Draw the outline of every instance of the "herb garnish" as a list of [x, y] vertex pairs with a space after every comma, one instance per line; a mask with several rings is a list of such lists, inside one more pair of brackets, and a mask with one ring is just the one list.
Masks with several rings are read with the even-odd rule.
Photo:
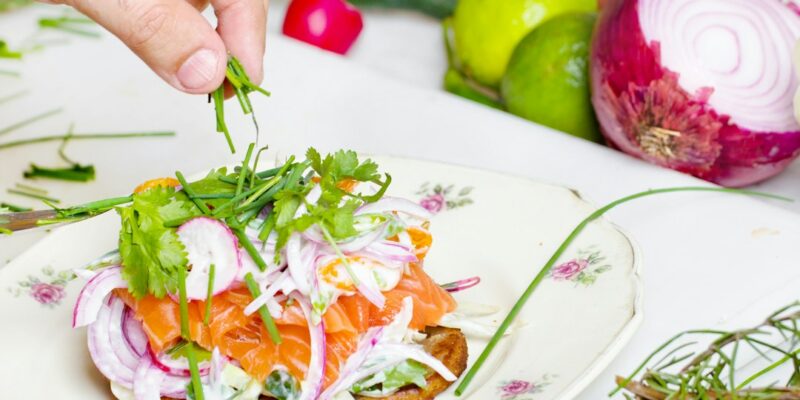
[[36, 115], [15, 123], [6, 127], [0, 129], [0, 135], [6, 134], [41, 120], [46, 118], [58, 114], [64, 110], [61, 108], [57, 108]]
[[175, 132], [169, 131], [162, 132], [124, 133], [97, 133], [56, 135], [39, 137], [27, 139], [18, 140], [4, 143], [0, 143], [0, 150], [39, 143], [54, 141], [61, 141], [68, 139], [72, 141], [77, 140], [121, 139], [130, 138], [172, 137], [175, 137]]
[[8, 211], [9, 212], [21, 212], [32, 211], [32, 209], [27, 207], [20, 206], [9, 203], [4, 202], [0, 202], [0, 213]]
[[7, 189], [8, 193], [30, 198], [49, 202], [54, 203], [60, 203], [60, 200], [37, 192], [27, 190], [13, 189]]
[[17, 59], [21, 59], [23, 54], [22, 52], [18, 51], [12, 51], [6, 42], [0, 39], [0, 58]]
[[95, 177], [95, 169], [93, 165], [82, 165], [69, 158], [65, 153], [66, 145], [73, 135], [71, 127], [58, 150], [59, 157], [65, 162], [71, 165], [68, 167], [50, 168], [40, 167], [35, 164], [31, 164], [29, 171], [24, 172], [24, 177], [28, 179], [41, 177], [46, 178], [69, 181], [86, 182], [93, 180]]
[[88, 30], [81, 28], [87, 25], [95, 25], [94, 21], [83, 17], [77, 17], [64, 16], [60, 17], [41, 18], [37, 21], [40, 28], [54, 29], [69, 33], [87, 37], [98, 38], [102, 35], [98, 32]]
[[717, 192], [756, 196], [788, 201], [793, 201], [784, 197], [766, 193], [746, 190], [710, 187], [676, 187], [672, 188], [654, 189], [627, 196], [611, 202], [605, 206], [598, 209], [580, 222], [566, 238], [551, 257], [545, 264], [513, 306], [495, 333], [454, 392], [458, 397], [465, 391], [474, 377], [521, 311], [535, 290], [561, 256], [585, 227], [619, 205], [644, 197], [675, 192]]
[[[266, 96], [270, 96], [270, 93], [252, 82], [246, 73], [243, 66], [236, 57], [229, 54], [226, 73], [226, 82], [231, 86], [244, 114], [251, 114], [256, 131], [256, 143], [258, 139], [259, 130], [257, 121], [248, 95], [253, 92], [258, 92]], [[216, 116], [216, 131], [224, 134], [231, 153], [235, 153], [236, 151], [225, 120], [224, 107], [224, 102], [225, 86], [224, 83], [219, 88], [209, 95], [209, 103], [213, 98]]]

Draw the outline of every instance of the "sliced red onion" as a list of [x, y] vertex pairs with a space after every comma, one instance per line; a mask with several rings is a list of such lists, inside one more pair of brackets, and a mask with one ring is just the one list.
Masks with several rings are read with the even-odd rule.
[[[163, 352], [159, 354], [155, 353], [149, 345], [147, 349], [152, 365], [170, 376], [177, 377], [191, 377], [191, 372], [189, 368], [188, 361], [184, 358], [173, 359], [171, 356]], [[198, 365], [199, 375], [204, 376], [208, 375], [210, 368], [210, 362], [206, 361]]]
[[138, 365], [135, 354], [129, 354], [121, 359], [119, 354], [127, 351], [133, 353], [131, 349], [123, 344], [116, 349], [112, 343], [112, 335], [116, 337], [113, 340], [118, 345], [126, 340], [122, 334], [122, 312], [117, 316], [117, 320], [112, 321], [113, 307], [125, 306], [119, 298], [111, 296], [107, 302], [103, 302], [94, 322], [90, 325], [87, 334], [88, 346], [91, 358], [99, 371], [109, 380], [129, 389], [133, 388], [134, 373]]
[[299, 303], [308, 322], [310, 336], [311, 356], [309, 363], [308, 369], [301, 385], [302, 391], [299, 400], [313, 400], [317, 399], [321, 391], [324, 380], [326, 364], [326, 342], [324, 321], [319, 321], [318, 325], [313, 323], [312, 308], [308, 300], [304, 297], [295, 295], [290, 296]]
[[440, 360], [427, 353], [420, 345], [396, 344], [380, 344], [374, 351], [383, 355], [388, 354], [395, 356], [390, 358], [400, 358], [400, 360], [410, 359], [414, 360], [431, 368], [446, 380], [451, 382], [456, 380], [457, 378]]
[[93, 276], [82, 289], [79, 295], [73, 311], [73, 318], [72, 322], [73, 328], [85, 326], [94, 322], [109, 293], [118, 288], [127, 288], [127, 284], [121, 276], [121, 266], [114, 266], [102, 270]]
[[346, 254], [356, 252], [361, 250], [372, 244], [374, 242], [382, 238], [385, 231], [385, 225], [382, 224], [370, 231], [354, 238], [347, 242], [337, 243], [337, 245], [342, 252]]
[[[125, 331], [125, 319], [128, 308], [122, 300], [115, 296], [111, 296], [110, 313], [108, 324], [108, 332], [109, 342], [116, 356], [122, 365], [134, 371], [139, 365], [141, 356], [129, 341]], [[138, 330], [143, 333], [142, 325], [139, 323]], [[134, 330], [138, 327], [129, 326], [129, 328]]]
[[412, 248], [406, 245], [396, 242], [383, 240], [374, 242], [364, 249], [365, 252], [375, 255], [381, 258], [403, 263], [416, 262], [420, 261]]
[[154, 367], [150, 358], [146, 355], [142, 360], [136, 371], [133, 386], [134, 395], [136, 400], [161, 400], [161, 386], [164, 379], [164, 375], [161, 371]]
[[274, 282], [272, 282], [262, 294], [245, 307], [244, 314], [249, 316], [254, 313], [263, 306], [268, 304], [282, 288], [285, 281], [290, 278], [290, 274], [288, 270], [284, 270]]
[[186, 279], [187, 297], [192, 300], [205, 300], [207, 296], [210, 266], [215, 265], [213, 293], [217, 294], [229, 288], [236, 279], [242, 264], [237, 239], [229, 227], [219, 220], [206, 217], [197, 217], [180, 226], [177, 231], [178, 237], [186, 249], [188, 261], [192, 268]]
[[286, 246], [288, 269], [295, 284], [298, 291], [304, 295], [308, 295], [311, 288], [311, 279], [313, 275], [313, 264], [319, 250], [319, 246], [315, 243], [311, 242], [303, 243], [302, 236], [296, 233], [291, 235]]
[[135, 318], [134, 313], [129, 307], [125, 307], [123, 312], [122, 333], [127, 344], [140, 358], [147, 353], [148, 339], [142, 325], [142, 323]]
[[362, 280], [358, 286], [357, 285], [357, 290], [371, 303], [380, 309], [383, 309], [385, 305], [386, 299], [384, 295], [377, 288], [373, 288], [368, 285]]
[[800, 152], [800, 125], [793, 116], [792, 97], [800, 84], [792, 68], [791, 53], [800, 35], [800, 18], [796, 1], [758, 0], [739, 1], [721, 0], [613, 0], [604, 7], [595, 30], [591, 60], [592, 99], [604, 134], [612, 145], [633, 156], [727, 186], [745, 186], [779, 174]]
[[378, 343], [383, 333], [384, 327], [380, 326], [369, 329], [360, 339], [355, 352], [349, 356], [341, 370], [338, 379], [333, 383], [320, 395], [319, 400], [328, 400], [340, 392], [348, 389], [354, 384], [364, 378], [391, 366], [390, 365], [377, 370], [371, 374], [361, 377], [361, 374], [355, 375], [359, 369], [366, 361], [371, 352]]
[[477, 286], [481, 281], [480, 277], [477, 276], [469, 278], [441, 285], [445, 290], [452, 293], [461, 291]]
[[373, 203], [369, 203], [361, 207], [356, 211], [355, 215], [376, 214], [390, 212], [398, 212], [407, 214], [418, 218], [427, 220], [433, 217], [432, 213], [418, 204], [406, 199], [393, 197], [383, 197], [382, 199]]

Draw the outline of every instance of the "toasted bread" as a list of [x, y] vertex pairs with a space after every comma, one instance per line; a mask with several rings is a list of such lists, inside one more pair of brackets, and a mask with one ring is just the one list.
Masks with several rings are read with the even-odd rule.
[[[456, 329], [440, 327], [429, 327], [426, 331], [428, 337], [422, 342], [426, 351], [441, 361], [454, 375], [459, 376], [463, 373], [467, 366], [468, 352], [466, 338], [460, 330]], [[453, 383], [447, 381], [436, 373], [432, 373], [427, 379], [427, 385], [424, 389], [411, 385], [389, 396], [378, 398], [384, 400], [432, 400], [439, 394], [447, 389]], [[355, 396], [359, 400], [375, 400], [375, 397]]]

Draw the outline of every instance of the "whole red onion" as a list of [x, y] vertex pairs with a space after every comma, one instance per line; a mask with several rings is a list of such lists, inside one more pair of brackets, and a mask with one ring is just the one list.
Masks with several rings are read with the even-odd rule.
[[800, 126], [793, 116], [792, 98], [799, 85], [791, 61], [793, 47], [800, 36], [800, 14], [797, 0], [610, 0], [604, 7], [596, 27], [591, 58], [593, 101], [603, 132], [610, 144], [633, 156], [727, 186], [745, 186], [779, 174], [800, 152]]
[[283, 25], [283, 33], [288, 36], [336, 53], [345, 54], [350, 48], [358, 37], [363, 27], [363, 19], [359, 10], [343, 0], [292, 0], [287, 9]]

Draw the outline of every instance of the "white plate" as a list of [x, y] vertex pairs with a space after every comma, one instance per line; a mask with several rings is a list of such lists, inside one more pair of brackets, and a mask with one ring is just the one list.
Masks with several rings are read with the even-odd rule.
[[[639, 256], [630, 239], [611, 224], [601, 220], [591, 224], [559, 262], [554, 274], [543, 282], [521, 314], [515, 334], [504, 340], [472, 385], [466, 397], [480, 399], [568, 399], [575, 396], [598, 375], [627, 342], [641, 321], [641, 289], [638, 276]], [[426, 261], [426, 270], [440, 283], [480, 275], [483, 283], [468, 291], [456, 294], [457, 300], [496, 305], [508, 309], [572, 228], [594, 209], [569, 189], [462, 167], [397, 158], [375, 157], [381, 168], [394, 176], [390, 194], [415, 199], [438, 214], [432, 219], [433, 247]], [[116, 214], [110, 213], [89, 221], [56, 230], [0, 271], [0, 319], [5, 327], [0, 330], [0, 392], [6, 398], [109, 399], [108, 385], [93, 366], [86, 349], [84, 329], [70, 329], [71, 310], [81, 283], [71, 281], [70, 271], [116, 247], [118, 223]], [[485, 345], [485, 340], [470, 340], [470, 365]], [[440, 398], [453, 399], [452, 390]]]

